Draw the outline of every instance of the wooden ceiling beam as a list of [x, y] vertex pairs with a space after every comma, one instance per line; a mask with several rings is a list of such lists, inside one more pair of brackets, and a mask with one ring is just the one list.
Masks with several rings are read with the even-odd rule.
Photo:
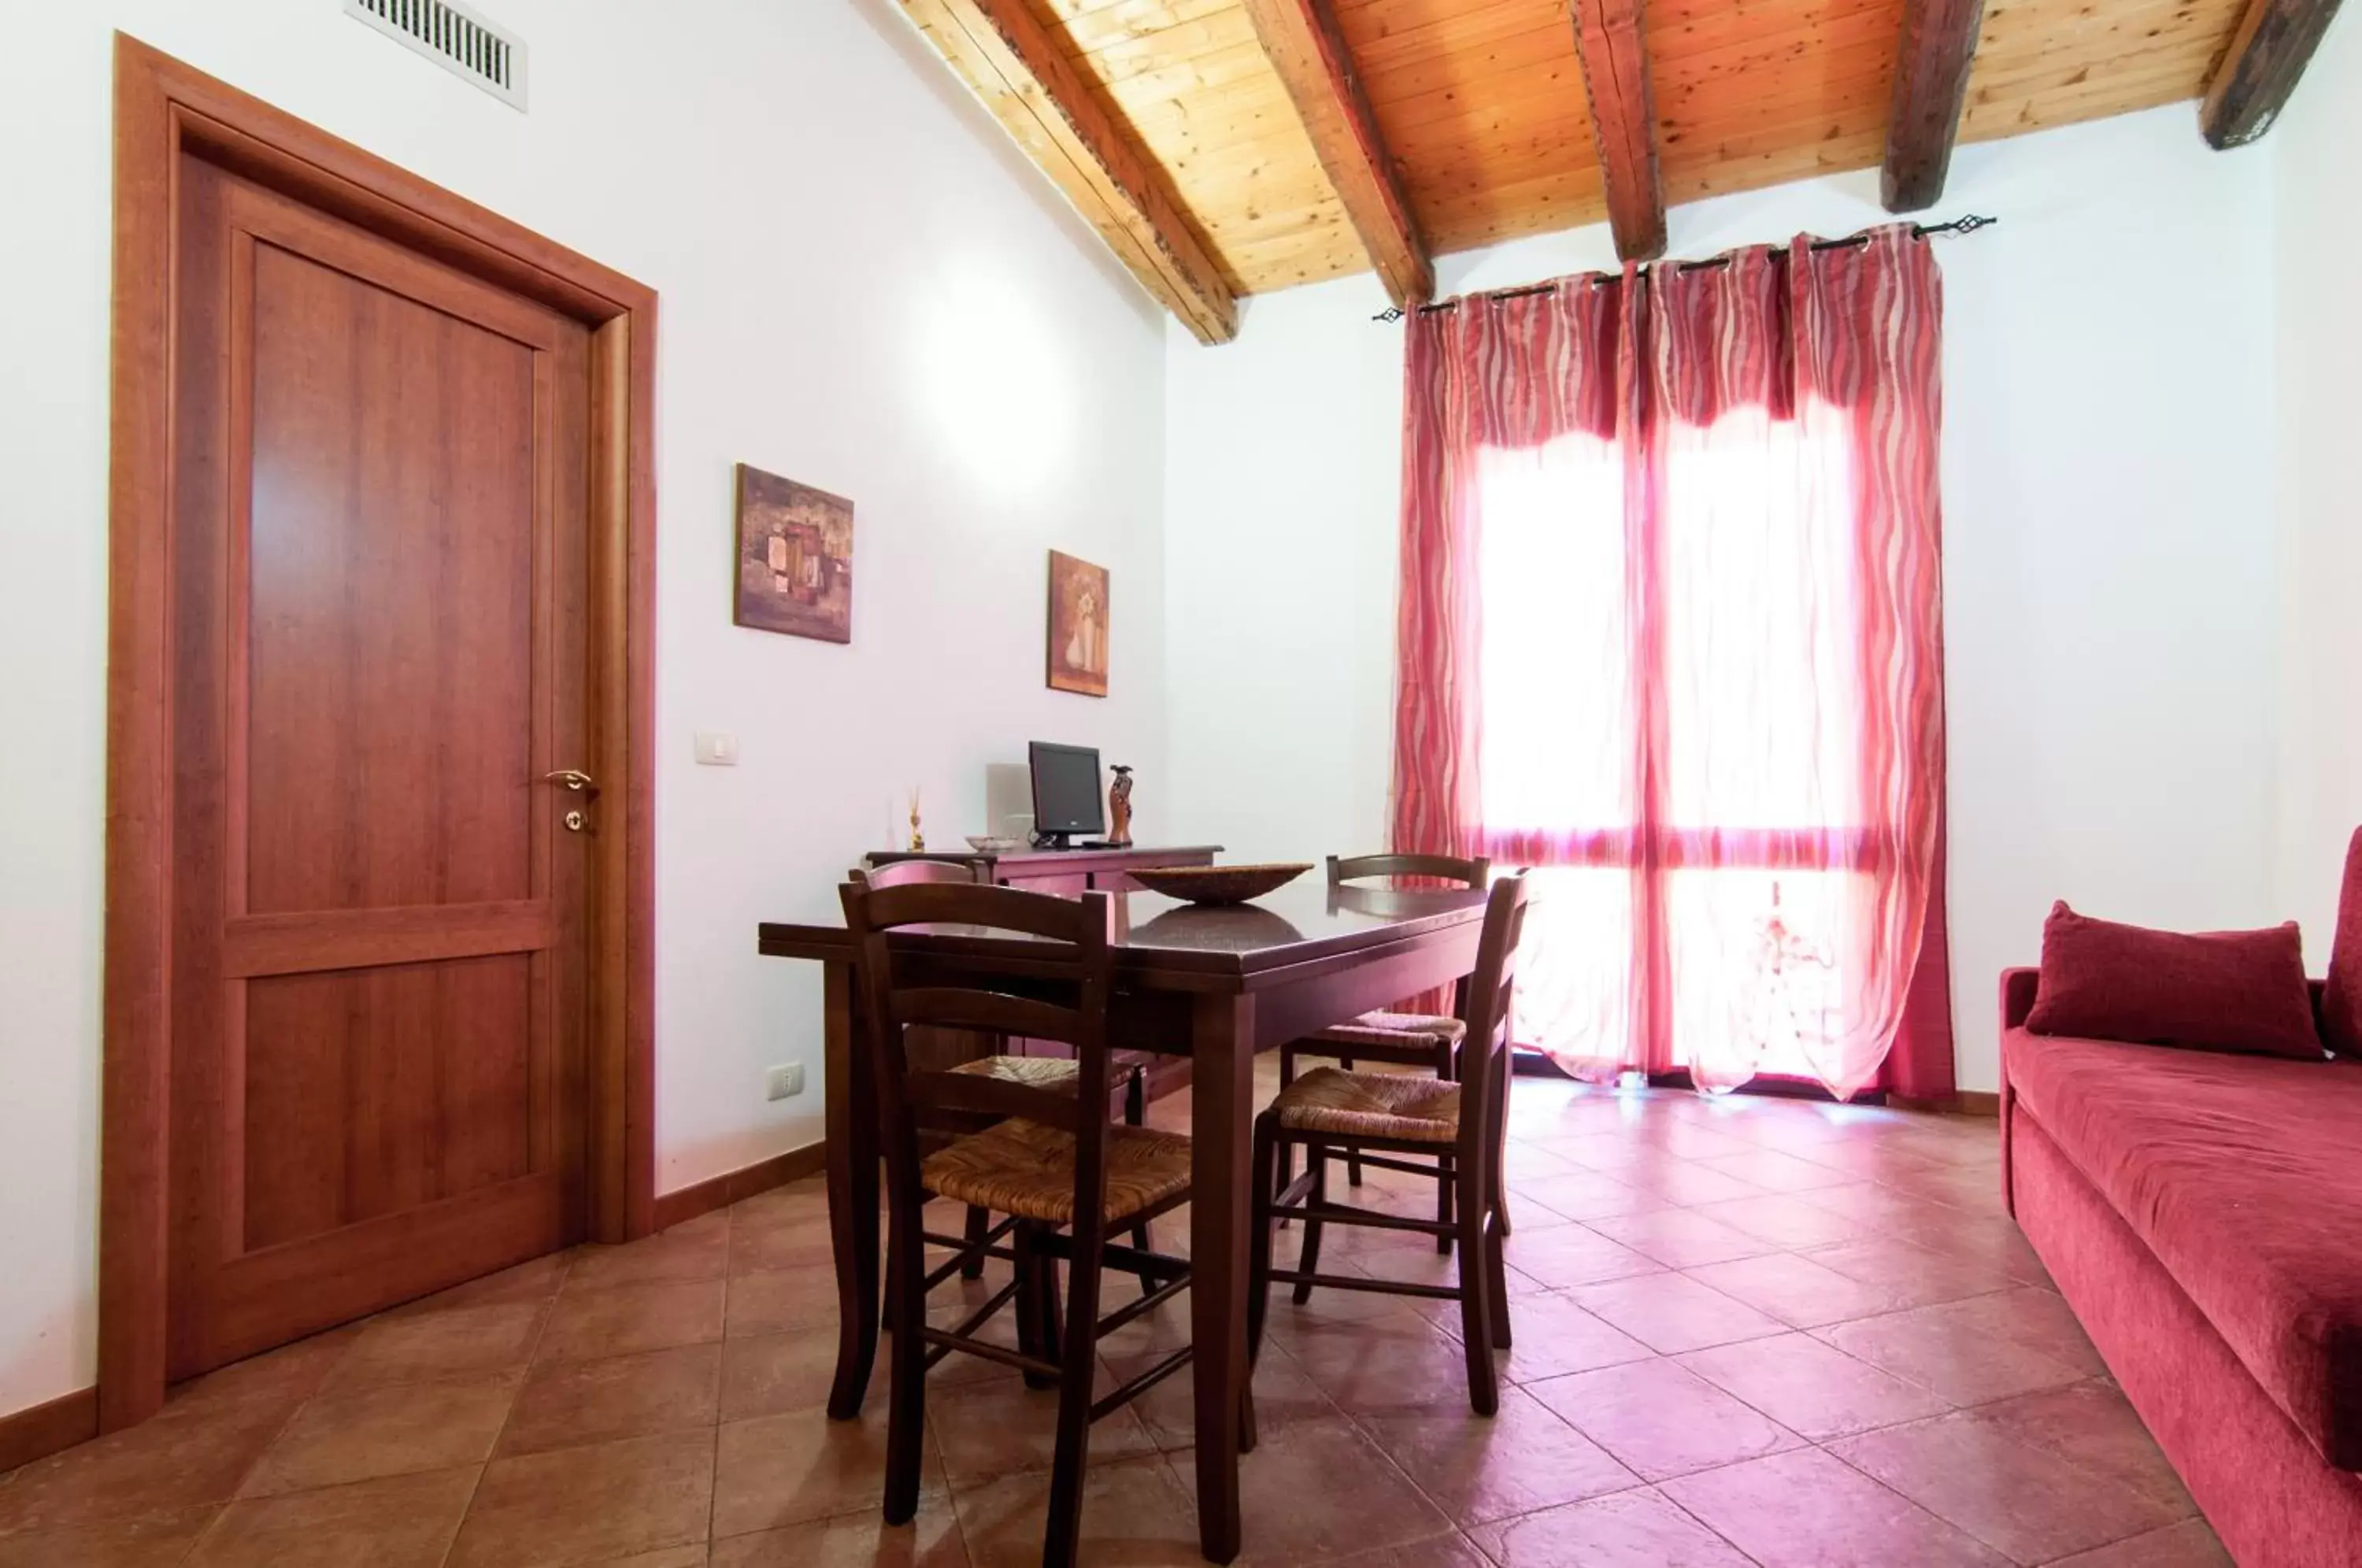
[[1941, 198], [1960, 121], [1984, 10], [1984, 0], [1905, 0], [1893, 83], [1882, 182], [1882, 203], [1888, 211], [1900, 214], [1926, 208]]
[[1628, 261], [1654, 259], [1663, 255], [1668, 238], [1649, 57], [1642, 26], [1644, 0], [1572, 0], [1575, 39], [1584, 82], [1611, 226], [1619, 257]]
[[1237, 332], [1236, 295], [1181, 205], [1169, 177], [1096, 97], [1069, 58], [1021, 0], [900, 0], [903, 9], [1150, 293], [1209, 345], [1230, 341]]
[[1405, 310], [1427, 302], [1433, 295], [1434, 277], [1428, 249], [1328, 0], [1243, 0], [1255, 33], [1310, 137], [1315, 150], [1390, 298]]
[[2201, 131], [2211, 147], [2223, 149], [2242, 146], [2263, 136], [2289, 100], [2337, 9], [2340, 0], [2250, 0], [2222, 61], [2211, 78], [2201, 109]]

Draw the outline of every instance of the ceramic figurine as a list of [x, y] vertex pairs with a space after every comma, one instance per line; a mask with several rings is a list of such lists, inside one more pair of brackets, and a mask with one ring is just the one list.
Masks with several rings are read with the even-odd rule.
[[1112, 847], [1130, 847], [1132, 843], [1131, 832], [1132, 778], [1131, 767], [1124, 765], [1113, 765], [1111, 770], [1115, 776], [1109, 790], [1109, 831], [1107, 842]]
[[911, 830], [909, 851], [914, 854], [923, 853], [926, 847], [921, 828], [920, 790], [914, 787], [911, 796], [909, 819]]

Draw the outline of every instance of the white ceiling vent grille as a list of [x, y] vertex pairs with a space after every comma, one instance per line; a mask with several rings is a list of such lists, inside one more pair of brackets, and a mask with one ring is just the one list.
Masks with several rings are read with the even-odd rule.
[[525, 109], [526, 49], [522, 39], [451, 0], [344, 0], [345, 13], [403, 44], [521, 111]]

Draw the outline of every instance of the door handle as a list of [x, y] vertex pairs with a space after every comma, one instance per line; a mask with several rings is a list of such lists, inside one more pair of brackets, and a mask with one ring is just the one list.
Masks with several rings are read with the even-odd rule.
[[590, 776], [577, 769], [563, 768], [543, 775], [543, 781], [561, 784], [566, 790], [575, 792], [596, 792], [596, 784]]

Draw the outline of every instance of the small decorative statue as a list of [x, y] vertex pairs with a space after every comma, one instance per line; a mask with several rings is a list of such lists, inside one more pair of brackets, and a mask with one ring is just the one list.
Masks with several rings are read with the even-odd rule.
[[1112, 765], [1111, 770], [1116, 777], [1109, 789], [1109, 831], [1107, 842], [1111, 847], [1130, 847], [1132, 843], [1131, 832], [1131, 798], [1132, 788], [1131, 767], [1126, 765]]
[[911, 794], [909, 821], [911, 829], [909, 847], [911, 854], [923, 853], [926, 847], [922, 831], [920, 804], [921, 795], [919, 789], [914, 787]]

